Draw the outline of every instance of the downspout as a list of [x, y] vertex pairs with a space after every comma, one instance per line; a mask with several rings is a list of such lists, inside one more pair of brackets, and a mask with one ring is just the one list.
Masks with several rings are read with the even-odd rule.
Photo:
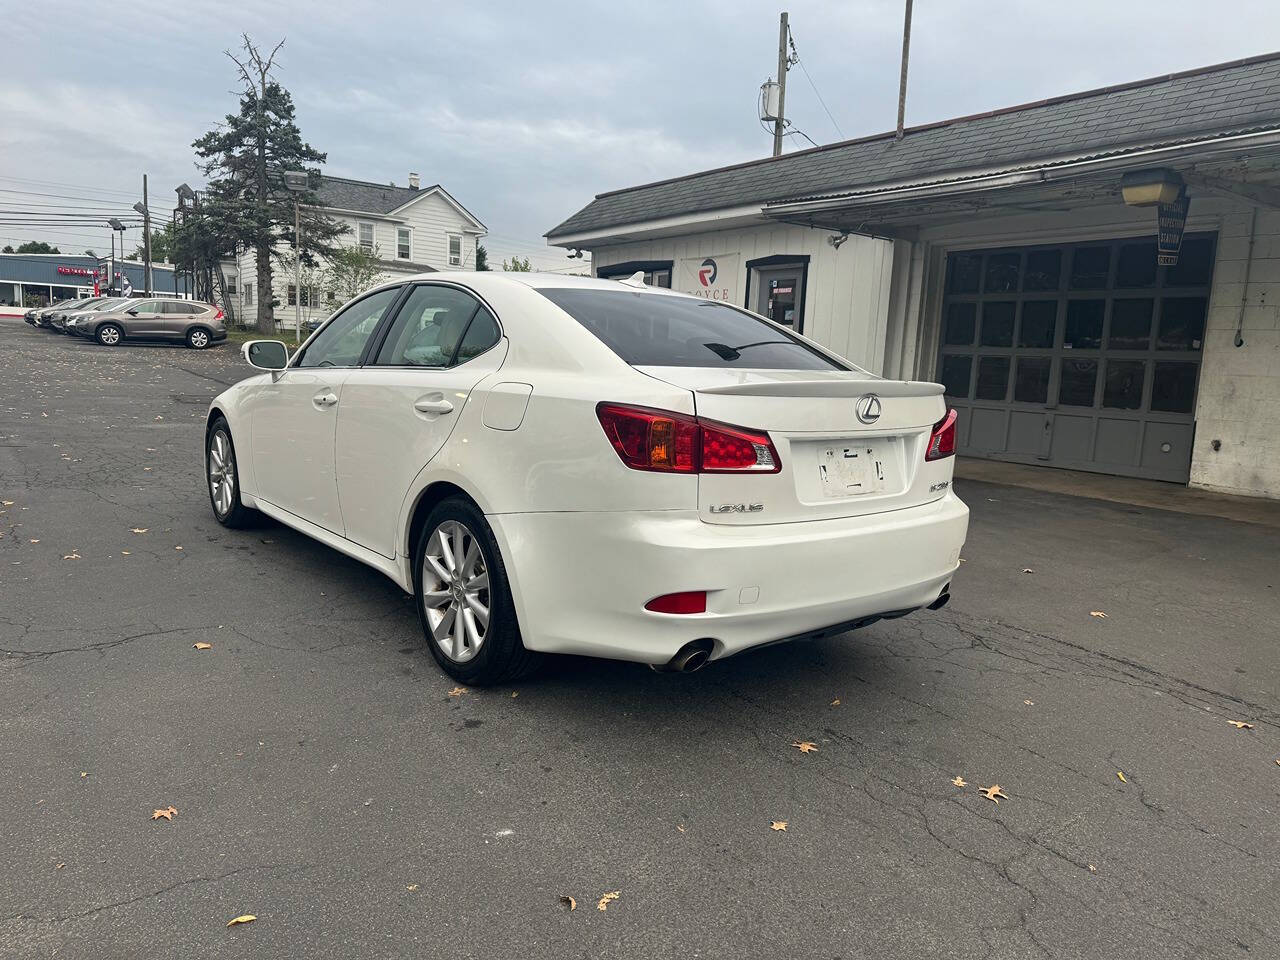
[[1235, 347], [1240, 348], [1245, 344], [1242, 335], [1243, 324], [1248, 298], [1248, 287], [1250, 280], [1252, 260], [1256, 231], [1257, 205], [1251, 207], [1251, 217], [1241, 296], [1241, 301], [1239, 306], [1237, 328], [1233, 342]]

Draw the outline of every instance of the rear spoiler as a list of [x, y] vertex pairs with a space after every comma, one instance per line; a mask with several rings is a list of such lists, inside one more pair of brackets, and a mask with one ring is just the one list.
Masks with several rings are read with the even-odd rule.
[[923, 381], [820, 379], [798, 380], [741, 383], [695, 389], [695, 393], [720, 395], [855, 398], [872, 393], [882, 397], [913, 397], [942, 395], [945, 388], [940, 384]]

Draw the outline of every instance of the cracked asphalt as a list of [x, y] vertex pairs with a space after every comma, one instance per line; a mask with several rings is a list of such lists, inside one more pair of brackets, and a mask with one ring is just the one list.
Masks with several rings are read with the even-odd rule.
[[[958, 485], [974, 514], [952, 605], [834, 639], [766, 648], [682, 677], [630, 665], [566, 657], [519, 686], [455, 695], [421, 644], [411, 601], [381, 576], [276, 524], [233, 533], [213, 522], [202, 478], [202, 424], [207, 399], [248, 372], [233, 349], [101, 348], [0, 319], [0, 499], [0, 643], [0, 957], [352, 957], [1223, 958], [1280, 956], [1280, 556], [1274, 530], [968, 481]], [[997, 782], [1010, 798], [995, 804], [977, 791]], [[180, 811], [171, 822], [149, 818], [170, 803]], [[228, 929], [227, 920], [248, 912], [258, 921]]]

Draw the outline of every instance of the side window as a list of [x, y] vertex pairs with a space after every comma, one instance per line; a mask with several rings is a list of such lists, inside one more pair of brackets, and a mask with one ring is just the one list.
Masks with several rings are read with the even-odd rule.
[[432, 367], [437, 368], [449, 366], [469, 321], [479, 308], [479, 303], [472, 296], [457, 288], [427, 284], [416, 286], [405, 303], [378, 354], [376, 361], [379, 365]]
[[325, 366], [348, 367], [356, 365], [366, 345], [384, 314], [400, 293], [400, 287], [392, 287], [378, 292], [359, 300], [337, 315], [320, 331], [307, 347], [296, 366], [303, 367]]
[[137, 311], [137, 316], [153, 316], [159, 313], [159, 303], [154, 302], [145, 302], [129, 308]]
[[159, 312], [168, 315], [185, 315], [194, 312], [194, 305], [178, 301], [163, 301], [158, 304], [160, 308]]
[[502, 335], [496, 321], [490, 312], [482, 306], [477, 312], [469, 325], [458, 349], [456, 363], [461, 364], [485, 352], [495, 345]]

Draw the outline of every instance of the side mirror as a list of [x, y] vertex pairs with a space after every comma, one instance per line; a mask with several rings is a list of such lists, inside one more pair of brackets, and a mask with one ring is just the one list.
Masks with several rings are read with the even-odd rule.
[[284, 343], [277, 340], [254, 340], [245, 343], [242, 349], [242, 353], [246, 361], [252, 366], [258, 369], [273, 371], [283, 370], [287, 366], [288, 360], [288, 352]]
[[140, 314], [139, 313], [138, 309], [134, 308], [131, 308], [126, 311], [126, 313], [131, 316], [136, 317]]

